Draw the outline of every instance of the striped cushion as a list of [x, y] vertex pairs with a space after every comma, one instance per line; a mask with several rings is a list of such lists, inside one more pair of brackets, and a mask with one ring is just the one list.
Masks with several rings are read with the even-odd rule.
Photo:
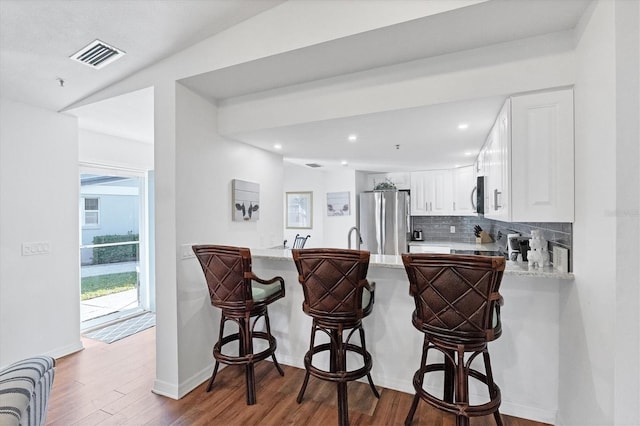
[[50, 391], [53, 382], [55, 361], [52, 357], [39, 356], [26, 359], [15, 363], [0, 371], [0, 425], [19, 425], [29, 426], [44, 425]]

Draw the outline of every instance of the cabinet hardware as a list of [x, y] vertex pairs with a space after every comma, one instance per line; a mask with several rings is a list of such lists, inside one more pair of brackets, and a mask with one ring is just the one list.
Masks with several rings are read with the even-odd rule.
[[496, 189], [494, 189], [494, 210], [496, 210], [496, 211], [500, 208], [503, 206], [499, 205], [499, 200], [502, 193]]

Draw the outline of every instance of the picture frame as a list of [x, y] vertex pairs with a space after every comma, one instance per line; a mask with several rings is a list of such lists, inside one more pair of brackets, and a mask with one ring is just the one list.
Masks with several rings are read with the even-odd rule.
[[313, 222], [313, 193], [309, 191], [310, 192], [286, 192], [286, 229], [311, 229]]
[[258, 183], [250, 182], [238, 179], [232, 179], [232, 201], [231, 205], [233, 221], [248, 222], [253, 222], [259, 220], [260, 186]]
[[331, 217], [338, 216], [348, 216], [351, 214], [350, 205], [350, 192], [332, 192], [327, 194], [327, 216]]

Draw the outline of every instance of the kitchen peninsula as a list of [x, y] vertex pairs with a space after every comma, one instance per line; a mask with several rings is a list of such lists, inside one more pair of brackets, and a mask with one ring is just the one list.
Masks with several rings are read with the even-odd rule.
[[[559, 353], [559, 324], [560, 286], [572, 284], [573, 274], [561, 273], [548, 269], [529, 269], [526, 263], [508, 261], [500, 291], [504, 298], [502, 313], [503, 335], [490, 345], [495, 380], [502, 391], [502, 413], [554, 424], [556, 420], [558, 395]], [[372, 314], [364, 320], [368, 346], [373, 358], [372, 376], [376, 385], [413, 394], [412, 378], [420, 360], [422, 335], [415, 330], [411, 322], [411, 315], [414, 308], [413, 298], [409, 296], [409, 284], [400, 256], [387, 256], [371, 255], [368, 280], [376, 283], [375, 302]], [[303, 368], [303, 357], [308, 347], [308, 335], [312, 320], [302, 312], [303, 296], [290, 250], [272, 249], [254, 249], [252, 253], [254, 271], [259, 275], [271, 276], [280, 275], [285, 279], [287, 296], [270, 307], [271, 326], [278, 341], [277, 359], [286, 364]], [[472, 382], [470, 387], [472, 398], [486, 393]]]

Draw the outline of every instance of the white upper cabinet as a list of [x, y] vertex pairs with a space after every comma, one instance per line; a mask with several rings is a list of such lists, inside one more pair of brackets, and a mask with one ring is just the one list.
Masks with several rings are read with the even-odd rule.
[[475, 215], [476, 213], [473, 207], [474, 202], [471, 197], [475, 196], [475, 190], [476, 182], [474, 170], [474, 166], [467, 166], [454, 169], [452, 170], [453, 178], [453, 208], [452, 215], [460, 216], [469, 215]]
[[513, 221], [547, 222], [574, 222], [574, 140], [573, 93], [571, 89], [512, 97], [512, 162], [511, 181], [513, 198], [511, 207]]
[[492, 219], [507, 221], [510, 220], [510, 194], [509, 190], [510, 176], [510, 147], [511, 143], [510, 124], [510, 100], [507, 100], [503, 106], [496, 120], [487, 140], [485, 156], [485, 217]]
[[515, 96], [506, 101], [488, 137], [484, 147], [485, 199], [485, 217], [504, 221], [521, 222], [574, 222], [574, 140], [573, 89], [560, 90]]
[[453, 183], [451, 170], [430, 170], [432, 171], [411, 172], [411, 215], [415, 216], [434, 215], [451, 215], [453, 210]]

